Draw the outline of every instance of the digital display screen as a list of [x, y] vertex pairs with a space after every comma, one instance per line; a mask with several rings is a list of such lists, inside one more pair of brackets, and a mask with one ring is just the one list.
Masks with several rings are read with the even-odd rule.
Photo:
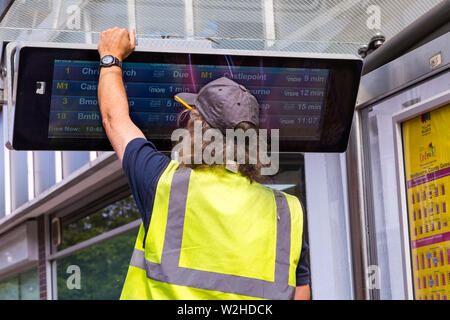
[[[172, 51], [154, 51], [144, 48], [137, 48], [126, 60], [123, 67], [123, 77], [129, 105], [130, 118], [159, 151], [168, 152], [173, 149], [172, 133], [178, 126], [178, 116], [186, 108], [173, 98], [179, 92], [197, 93], [209, 82], [225, 76], [246, 87], [257, 98], [260, 108], [260, 129], [267, 129], [267, 141], [271, 145], [274, 137], [279, 138], [279, 152], [344, 152], [347, 148], [363, 64], [361, 59], [349, 55], [285, 53], [261, 51], [259, 55], [239, 50], [216, 50], [204, 52]], [[17, 86], [10, 141], [12, 148], [17, 150], [113, 151], [103, 127], [98, 100], [98, 82], [100, 73], [98, 49], [94, 46], [78, 44], [53, 44], [49, 47], [27, 43], [18, 48], [18, 71], [15, 76]], [[186, 125], [186, 118], [179, 125]]]
[[[331, 72], [329, 69], [264, 67], [223, 65], [213, 65], [125, 62], [123, 66], [123, 75], [132, 121], [147, 135], [151, 134], [155, 138], [170, 138], [170, 132], [177, 127], [177, 115], [185, 108], [174, 99], [174, 95], [181, 92], [198, 93], [203, 86], [216, 79], [225, 76], [245, 86], [258, 100], [260, 107], [260, 128], [269, 129], [280, 129], [280, 137], [286, 140], [306, 140], [315, 141], [321, 139], [321, 129], [327, 94], [327, 86]], [[85, 139], [97, 139], [106, 137], [101, 118], [97, 96], [99, 73], [99, 63], [95, 61], [67, 60], [54, 60], [48, 132], [48, 139], [80, 138]]]

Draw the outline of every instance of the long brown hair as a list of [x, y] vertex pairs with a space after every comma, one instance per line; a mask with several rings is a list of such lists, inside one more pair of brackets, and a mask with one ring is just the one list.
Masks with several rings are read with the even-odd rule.
[[[178, 127], [184, 127], [189, 131], [191, 138], [191, 148], [189, 155], [183, 155], [182, 150], [178, 153], [181, 160], [181, 166], [189, 167], [195, 169], [204, 168], [214, 166], [219, 166], [226, 167], [226, 152], [225, 139], [222, 148], [222, 159], [224, 159], [223, 164], [206, 164], [202, 158], [202, 164], [194, 164], [194, 121], [201, 121], [202, 132], [202, 136], [208, 129], [212, 129], [210, 125], [204, 120], [198, 111], [185, 109], [178, 116]], [[245, 143], [245, 164], [239, 164], [238, 171], [243, 176], [248, 178], [252, 182], [254, 181], [264, 183], [265, 179], [261, 174], [261, 168], [263, 167], [258, 156], [257, 155], [256, 164], [250, 164], [249, 143]], [[248, 122], [241, 122], [236, 126], [235, 130], [241, 129], [245, 132], [250, 129], [254, 129], [257, 132], [256, 126]], [[202, 153], [213, 141], [206, 141], [202, 138]], [[237, 153], [237, 146], [235, 146], [233, 160], [236, 159]], [[187, 156], [190, 161], [183, 162], [183, 157], [185, 160]]]

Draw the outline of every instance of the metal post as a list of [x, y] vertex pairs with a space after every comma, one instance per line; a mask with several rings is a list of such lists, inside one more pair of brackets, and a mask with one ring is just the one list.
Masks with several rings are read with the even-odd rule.
[[135, 29], [136, 31], [136, 4], [135, 0], [127, 0], [127, 4], [128, 20], [128, 29], [130, 30]]
[[185, 34], [187, 39], [192, 39], [194, 36], [195, 31], [194, 24], [193, 2], [193, 0], [184, 0], [185, 18]]
[[270, 47], [274, 45], [276, 37], [275, 30], [274, 4], [272, 0], [263, 0], [264, 20], [264, 24], [265, 28], [264, 28], [266, 43], [266, 47]]
[[368, 264], [367, 239], [367, 224], [365, 216], [364, 193], [364, 189], [362, 136], [360, 112], [356, 111], [355, 115], [348, 148], [346, 155], [347, 165], [347, 169], [349, 212], [349, 220], [351, 248], [352, 262], [352, 269], [354, 288], [354, 297], [358, 300], [366, 300], [370, 299], [370, 294], [367, 285], [367, 268]]

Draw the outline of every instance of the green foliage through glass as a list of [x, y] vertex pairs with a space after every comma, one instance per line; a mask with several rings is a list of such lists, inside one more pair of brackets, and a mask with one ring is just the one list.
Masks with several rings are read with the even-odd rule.
[[138, 231], [137, 229], [107, 241], [100, 243], [69, 256], [56, 261], [57, 269], [57, 298], [60, 300], [117, 300], [120, 296], [121, 292], [136, 239]]
[[106, 207], [75, 222], [63, 226], [63, 230], [62, 234], [63, 238], [62, 244], [58, 248], [59, 251], [104, 233], [131, 222], [138, 220], [140, 217], [139, 211], [133, 197], [129, 196]]
[[33, 269], [26, 272], [21, 273], [17, 275], [2, 281], [0, 281], [0, 300], [39, 300], [39, 285], [38, 274], [37, 269]]

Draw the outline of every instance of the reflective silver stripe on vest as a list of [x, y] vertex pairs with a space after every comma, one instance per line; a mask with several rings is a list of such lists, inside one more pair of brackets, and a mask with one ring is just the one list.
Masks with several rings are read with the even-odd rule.
[[134, 250], [130, 265], [145, 270], [149, 278], [166, 283], [184, 286], [268, 299], [292, 299], [296, 288], [288, 285], [290, 262], [291, 222], [290, 213], [286, 197], [280, 191], [274, 191], [278, 216], [274, 282], [258, 279], [179, 267], [179, 264], [188, 189], [191, 170], [183, 167], [175, 172], [172, 182], [169, 201], [168, 216], [162, 255], [160, 264], [154, 263], [145, 259], [144, 251], [138, 249]]

